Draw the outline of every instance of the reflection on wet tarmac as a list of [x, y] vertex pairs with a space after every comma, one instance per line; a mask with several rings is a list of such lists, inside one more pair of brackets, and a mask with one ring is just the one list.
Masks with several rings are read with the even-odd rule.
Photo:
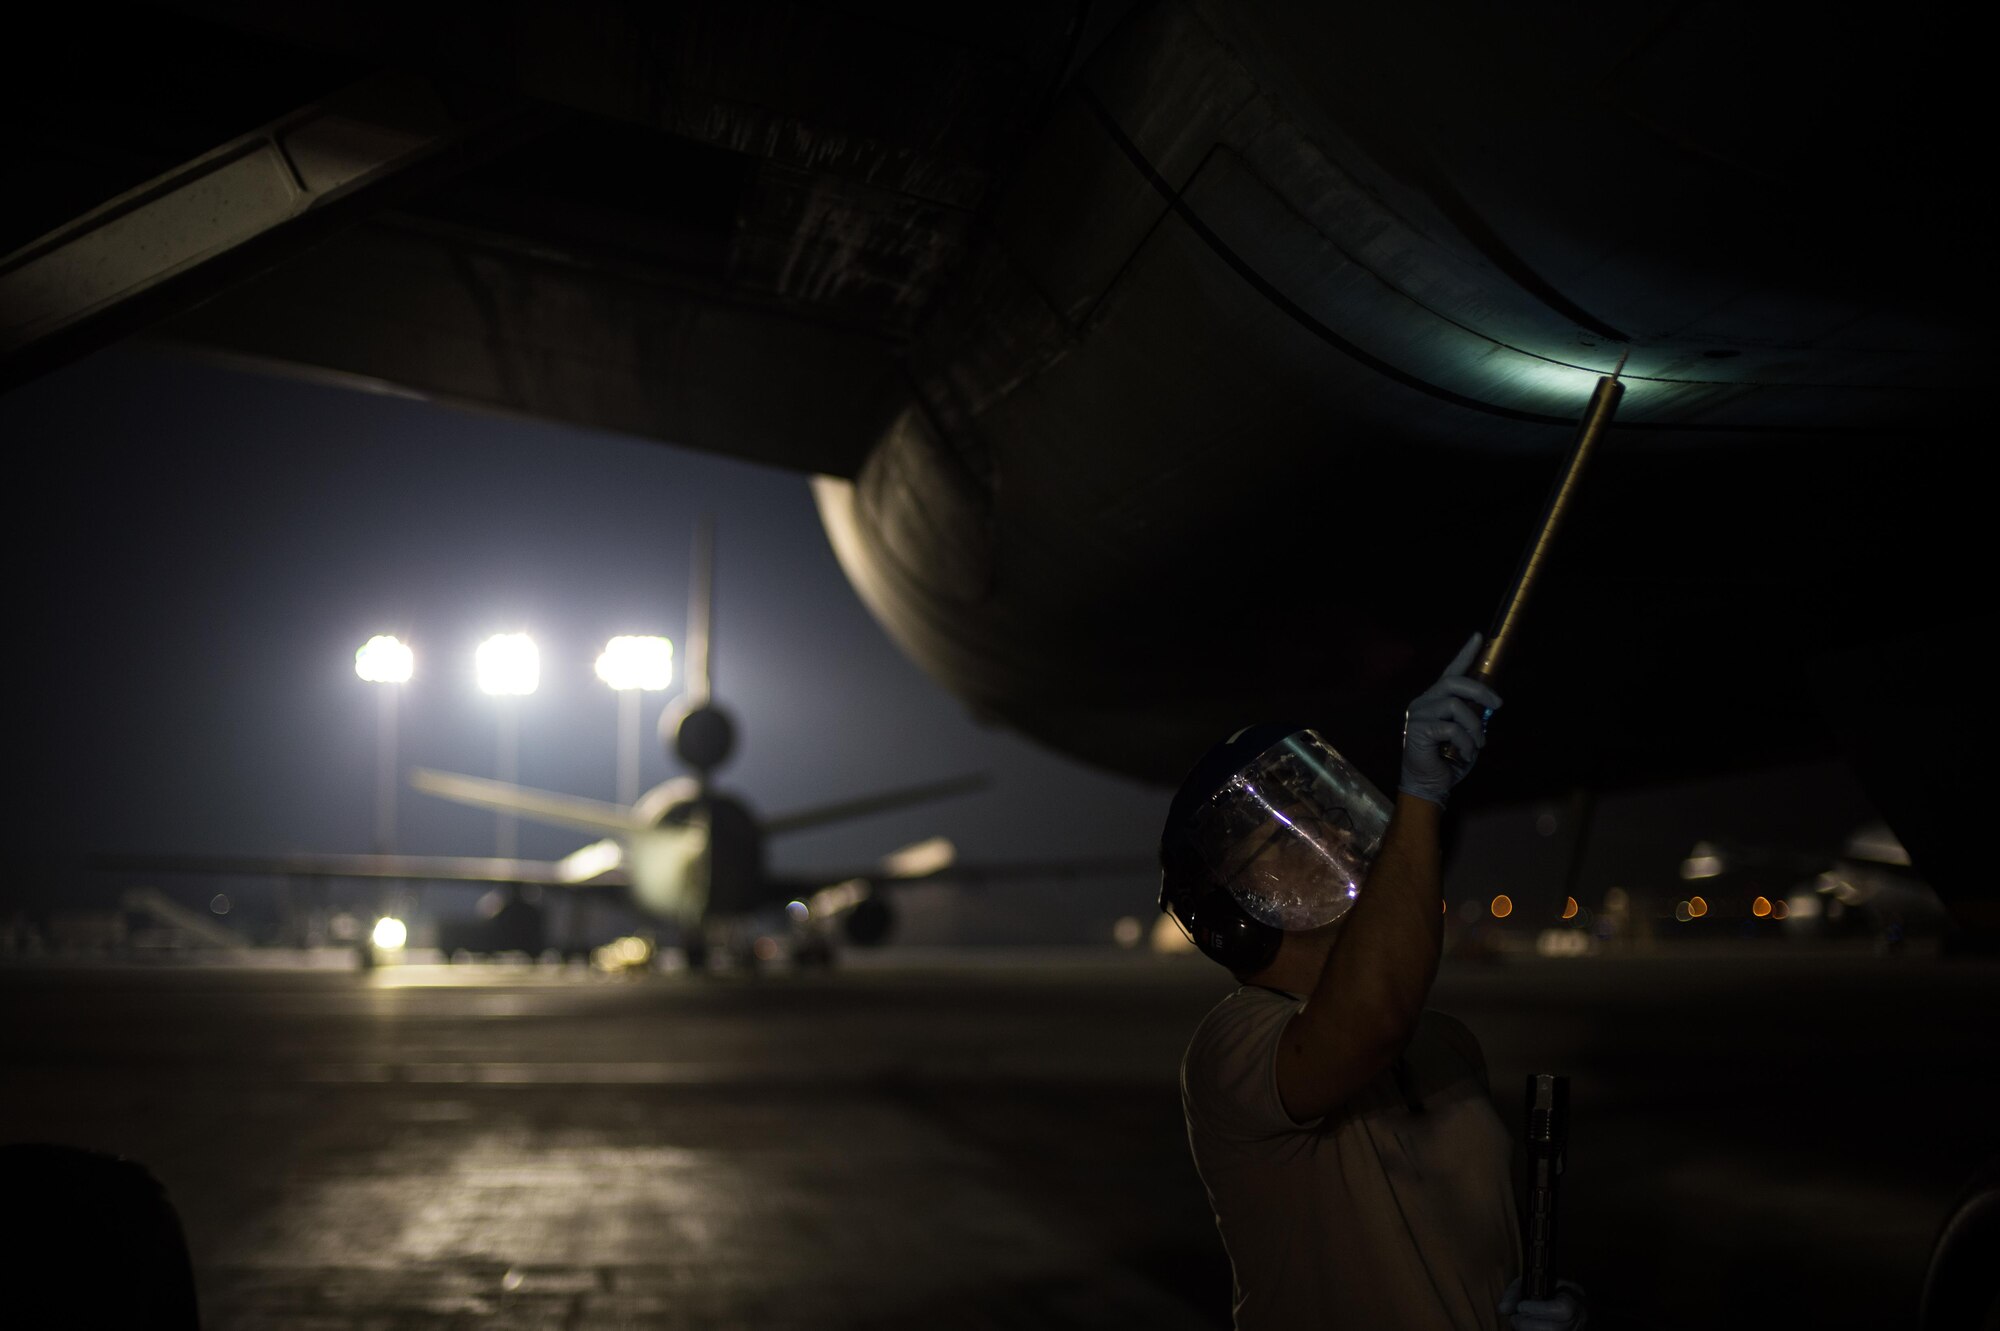
[[[622, 978], [477, 967], [436, 974], [46, 968], [0, 971], [0, 1140], [55, 1138], [141, 1159], [169, 1186], [186, 1224], [210, 1328], [617, 1326], [900, 1327], [1212, 1326], [1227, 1321], [1228, 1269], [1184, 1148], [1174, 1083], [1180, 1046], [1222, 979], [1199, 960], [1024, 966], [988, 958], [966, 968], [872, 968], [828, 976]], [[1503, 1090], [1531, 1065], [1571, 1071], [1577, 1108], [1565, 1202], [1573, 1267], [1602, 1300], [1647, 1312], [1657, 1326], [1797, 1324], [1831, 1328], [1907, 1322], [1936, 1221], [1990, 1131], [1988, 1108], [1949, 1090], [2000, 1055], [2000, 1035], [1987, 1028], [2000, 970], [1852, 957], [1770, 963], [1565, 960], [1447, 969], [1435, 999], [1480, 1034]]]

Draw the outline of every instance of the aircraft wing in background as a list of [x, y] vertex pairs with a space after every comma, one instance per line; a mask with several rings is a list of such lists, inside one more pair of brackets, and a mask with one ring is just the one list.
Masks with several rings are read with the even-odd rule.
[[953, 859], [927, 866], [915, 852], [923, 852], [939, 841], [948, 849], [950, 844], [939, 838], [900, 850], [875, 866], [847, 871], [837, 870], [807, 875], [786, 875], [801, 891], [816, 891], [828, 884], [863, 883], [875, 888], [903, 883], [976, 887], [1040, 880], [1060, 880], [1158, 873], [1158, 860], [1148, 856], [1086, 857], [1040, 861], [1008, 861], [958, 863]]
[[623, 887], [629, 885], [621, 866], [622, 856], [616, 842], [597, 842], [554, 862], [511, 858], [408, 855], [295, 853], [262, 856], [182, 855], [113, 855], [92, 857], [90, 867], [112, 872], [238, 875], [243, 876], [448, 881], [564, 887]]
[[947, 839], [939, 837], [909, 845], [887, 856], [877, 865], [851, 873], [829, 872], [808, 877], [790, 876], [781, 881], [790, 886], [793, 900], [787, 908], [800, 923], [812, 919], [842, 923], [850, 941], [865, 947], [885, 941], [894, 923], [887, 889], [915, 883], [973, 886], [1037, 880], [1066, 879], [1156, 872], [1157, 864], [1151, 857], [1080, 857], [1069, 859], [961, 864], [956, 861], [955, 849]]
[[984, 789], [991, 784], [991, 777], [981, 772], [876, 793], [871, 795], [796, 811], [764, 819], [763, 830], [767, 836], [776, 836], [892, 811]]

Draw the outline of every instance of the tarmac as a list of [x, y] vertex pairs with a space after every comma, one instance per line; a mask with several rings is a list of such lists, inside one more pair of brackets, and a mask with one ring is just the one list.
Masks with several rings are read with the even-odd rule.
[[[167, 1185], [189, 1236], [206, 1328], [402, 1331], [406, 1328], [1187, 1328], [1227, 1326], [1230, 1272], [1186, 1150], [1175, 1081], [1186, 1035], [1229, 982], [1202, 960], [1104, 952], [899, 953], [893, 949], [832, 973], [622, 975], [502, 966], [285, 967], [43, 963], [0, 969], [0, 1141], [64, 1141], [139, 1160]], [[2000, 966], [1909, 957], [1673, 954], [1446, 964], [1432, 1003], [1463, 1018], [1484, 1042], [1503, 1111], [1519, 1130], [1518, 1086], [1531, 1069], [1571, 1073], [1575, 1122], [1562, 1202], [1561, 1265], [1592, 1293], [1594, 1326], [1874, 1328], [1912, 1323], [1930, 1245], [1956, 1191], [1981, 1159], [2000, 1151]]]

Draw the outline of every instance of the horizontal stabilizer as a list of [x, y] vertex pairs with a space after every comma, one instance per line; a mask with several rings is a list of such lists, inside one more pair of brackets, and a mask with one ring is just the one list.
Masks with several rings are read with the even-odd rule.
[[[569, 861], [552, 862], [492, 857], [298, 853], [266, 856], [172, 855], [97, 856], [88, 861], [90, 867], [111, 872], [472, 882], [570, 887], [585, 885]], [[623, 870], [608, 869], [589, 876], [587, 886], [625, 886]]]
[[768, 819], [765, 824], [765, 834], [775, 836], [869, 816], [980, 790], [989, 785], [992, 778], [985, 774], [972, 774], [954, 778], [886, 791], [872, 795], [802, 810]]
[[413, 789], [461, 804], [512, 814], [543, 823], [601, 833], [628, 833], [641, 825], [629, 809], [613, 803], [536, 790], [500, 781], [417, 768], [409, 777]]

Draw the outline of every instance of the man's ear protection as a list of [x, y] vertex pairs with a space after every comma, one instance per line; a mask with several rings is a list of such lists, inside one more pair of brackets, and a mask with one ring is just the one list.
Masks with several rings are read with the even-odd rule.
[[1162, 882], [1159, 906], [1177, 921], [1202, 953], [1236, 974], [1248, 974], [1262, 969], [1275, 959], [1284, 931], [1257, 921], [1246, 914], [1229, 891], [1214, 880], [1196, 852], [1181, 839], [1170, 834], [1161, 844]]

